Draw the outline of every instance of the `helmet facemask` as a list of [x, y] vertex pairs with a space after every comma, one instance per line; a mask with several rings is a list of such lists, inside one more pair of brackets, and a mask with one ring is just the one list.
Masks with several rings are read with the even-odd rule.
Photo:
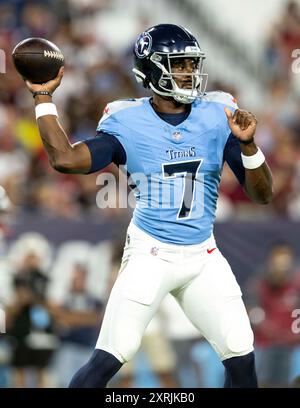
[[[174, 100], [180, 103], [188, 104], [193, 102], [198, 97], [202, 96], [205, 91], [207, 83], [207, 74], [203, 73], [203, 64], [205, 57], [204, 53], [200, 51], [195, 52], [175, 53], [169, 53], [165, 54], [161, 53], [153, 53], [149, 59], [161, 70], [161, 76], [158, 82], [158, 86], [154, 87], [152, 81], [149, 84], [152, 90], [161, 95], [173, 97]], [[179, 60], [180, 58], [187, 59], [187, 58], [196, 60], [197, 62], [196, 68], [191, 72], [172, 72], [172, 60]], [[181, 77], [190, 78], [191, 82], [191, 88], [180, 88], [175, 79]]]
[[[149, 86], [154, 92], [160, 95], [171, 97], [179, 103], [188, 104], [192, 103], [197, 97], [201, 97], [205, 92], [207, 84], [208, 75], [203, 72], [203, 63], [206, 55], [199, 49], [196, 51], [173, 53], [154, 52], [149, 59], [155, 66], [152, 72], [153, 72], [152, 78], [147, 78]], [[194, 59], [198, 62], [196, 67], [192, 73], [186, 72], [172, 72], [172, 60], [181, 58], [185, 59], [187, 58]], [[179, 78], [180, 76], [191, 79], [191, 88], [180, 88], [173, 77]], [[142, 75], [141, 71], [134, 69], [133, 71], [136, 75], [138, 81], [146, 80], [146, 76]]]

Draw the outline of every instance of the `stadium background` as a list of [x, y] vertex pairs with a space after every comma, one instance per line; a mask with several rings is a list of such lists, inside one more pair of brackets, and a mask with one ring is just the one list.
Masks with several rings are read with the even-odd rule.
[[[131, 74], [132, 44], [137, 34], [153, 24], [171, 22], [186, 26], [196, 35], [207, 56], [205, 68], [209, 75], [209, 89], [220, 89], [230, 92], [237, 98], [240, 107], [253, 111], [259, 119], [257, 140], [268, 159], [274, 176], [275, 198], [269, 206], [260, 206], [250, 203], [244, 196], [232, 173], [225, 166], [220, 192], [215, 233], [219, 246], [231, 264], [244, 293], [244, 297], [256, 335], [256, 350], [260, 385], [270, 387], [299, 386], [300, 366], [300, 325], [296, 320], [300, 306], [299, 228], [300, 210], [300, 73], [292, 72], [292, 50], [300, 48], [300, 2], [280, 0], [251, 1], [225, 0], [154, 0], [150, 1], [120, 0], [50, 0], [44, 1], [0, 0], [0, 48], [6, 52], [6, 74], [0, 74], [0, 182], [11, 201], [8, 205], [0, 188], [0, 302], [6, 313], [6, 333], [0, 336], [0, 387], [65, 387], [76, 369], [86, 361], [93, 348], [109, 291], [117, 271], [130, 210], [97, 207], [96, 198], [101, 188], [97, 183], [97, 174], [88, 176], [62, 175], [51, 169], [41, 144], [35, 122], [32, 98], [13, 68], [10, 57], [14, 45], [24, 38], [32, 36], [44, 37], [56, 43], [65, 54], [66, 68], [62, 86], [57, 90], [54, 97], [63, 125], [73, 142], [95, 135], [96, 124], [107, 102], [117, 99], [144, 95]], [[133, 363], [121, 371], [111, 386], [139, 386], [221, 387], [223, 368], [210, 347], [188, 323], [169, 298], [163, 305], [157, 317], [150, 325], [141, 349]]]

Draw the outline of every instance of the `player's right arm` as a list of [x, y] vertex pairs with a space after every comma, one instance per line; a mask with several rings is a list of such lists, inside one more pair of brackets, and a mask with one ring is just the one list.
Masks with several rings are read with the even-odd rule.
[[[47, 115], [38, 119], [37, 121], [41, 138], [48, 155], [49, 161], [52, 167], [58, 171], [64, 173], [88, 173], [91, 166], [91, 157], [90, 152], [86, 144], [82, 142], [71, 144], [67, 136], [56, 117], [52, 115]], [[51, 102], [50, 98], [43, 95], [39, 96], [36, 96], [35, 100], [36, 104], [40, 103]]]
[[[96, 140], [92, 140], [71, 144], [68, 137], [59, 122], [55, 115], [46, 115], [39, 118], [37, 121], [42, 141], [48, 155], [51, 166], [58, 171], [64, 173], [72, 173], [85, 174], [100, 170], [112, 162], [117, 162], [120, 147], [114, 137], [110, 137], [106, 135]], [[61, 68], [57, 77], [45, 84], [36, 84], [26, 81], [26, 85], [31, 92], [46, 91], [52, 94], [60, 84], [63, 74], [63, 68]], [[48, 95], [38, 95], [34, 97], [36, 105], [43, 103], [52, 103], [52, 97]]]

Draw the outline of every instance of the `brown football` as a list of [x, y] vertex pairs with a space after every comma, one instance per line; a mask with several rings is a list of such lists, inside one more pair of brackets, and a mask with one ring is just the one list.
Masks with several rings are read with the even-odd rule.
[[40, 84], [45, 83], [56, 77], [60, 67], [64, 65], [64, 56], [58, 47], [48, 40], [41, 38], [27, 38], [16, 45], [12, 53], [13, 62], [18, 73], [25, 79], [27, 79], [34, 83], [38, 83]]

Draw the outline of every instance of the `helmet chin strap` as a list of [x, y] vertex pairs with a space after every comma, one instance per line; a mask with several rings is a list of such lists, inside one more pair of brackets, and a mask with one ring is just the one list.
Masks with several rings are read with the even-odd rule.
[[193, 95], [193, 93], [197, 92], [197, 88], [190, 90], [183, 89], [179, 87], [174, 79], [171, 79], [171, 80], [173, 84], [173, 92], [174, 92], [172, 96], [177, 102], [180, 102], [184, 104], [189, 104], [193, 102], [197, 97], [199, 95]]
[[175, 95], [172, 96], [175, 101], [183, 104], [190, 104], [197, 98], [195, 97], [187, 96], [175, 94]]
[[[196, 96], [179, 94], [171, 91], [167, 92], [161, 91], [156, 88], [155, 87], [152, 83], [151, 81], [149, 84], [149, 85], [152, 90], [157, 94], [161, 96], [171, 97], [172, 98], [177, 102], [185, 104], [190, 104], [198, 97]], [[179, 90], [181, 89], [179, 88], [178, 88]]]

